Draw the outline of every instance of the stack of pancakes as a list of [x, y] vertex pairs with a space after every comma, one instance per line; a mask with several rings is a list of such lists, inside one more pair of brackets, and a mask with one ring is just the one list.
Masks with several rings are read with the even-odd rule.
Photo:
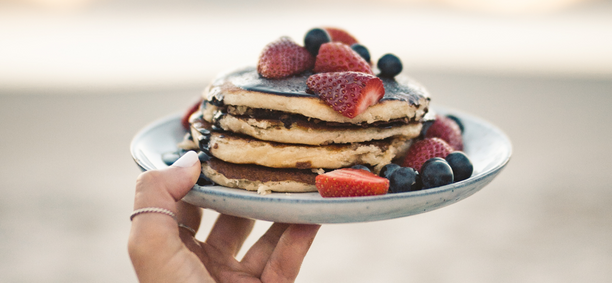
[[212, 181], [222, 186], [254, 190], [262, 194], [272, 192], [301, 192], [316, 191], [315, 176], [326, 171], [363, 164], [376, 172], [408, 149], [412, 139], [419, 136], [422, 126], [423, 117], [427, 113], [430, 99], [426, 90], [414, 81], [401, 75], [394, 78], [382, 78], [386, 94], [379, 102], [352, 119], [339, 114], [308, 89], [306, 81], [312, 73], [308, 72], [287, 78], [271, 80], [261, 77], [253, 66], [219, 76], [204, 92], [202, 106], [190, 118], [192, 140], [199, 149], [209, 154], [212, 158], [202, 164], [202, 173]]

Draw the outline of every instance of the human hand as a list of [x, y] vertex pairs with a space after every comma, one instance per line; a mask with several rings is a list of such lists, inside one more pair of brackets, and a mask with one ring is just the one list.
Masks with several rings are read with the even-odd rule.
[[297, 276], [304, 258], [320, 226], [316, 225], [274, 223], [262, 237], [250, 248], [240, 262], [235, 257], [254, 226], [254, 220], [220, 214], [205, 242], [197, 241], [194, 234], [187, 229], [178, 228], [177, 222], [198, 230], [202, 214], [201, 209], [180, 201], [195, 183], [200, 173], [200, 163], [195, 152], [188, 152], [169, 168], [144, 172], [137, 178], [134, 209], [154, 207], [162, 208], [176, 213], [176, 222], [171, 216], [160, 213], [144, 213], [134, 216], [127, 249], [140, 282], [293, 282]]

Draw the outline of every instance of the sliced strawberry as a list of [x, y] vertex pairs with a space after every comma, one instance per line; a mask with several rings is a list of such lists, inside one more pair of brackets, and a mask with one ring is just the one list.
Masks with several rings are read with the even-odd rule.
[[418, 141], [411, 145], [406, 155], [402, 166], [414, 168], [415, 170], [420, 171], [423, 163], [431, 158], [436, 157], [444, 158], [450, 153], [454, 151], [452, 147], [447, 143], [443, 140], [438, 138], [425, 138], [425, 139]]
[[265, 78], [274, 79], [282, 78], [297, 74], [313, 68], [315, 59], [304, 47], [300, 46], [289, 38], [287, 37], [281, 37], [281, 38], [265, 46], [259, 58], [257, 69], [259, 74]]
[[369, 74], [373, 74], [372, 70], [369, 63], [349, 46], [338, 42], [331, 42], [322, 44], [317, 55], [313, 71], [316, 73], [352, 71], [365, 73]]
[[332, 42], [340, 42], [350, 46], [358, 42], [355, 38], [355, 37], [350, 34], [344, 30], [343, 30], [339, 28], [329, 27], [324, 27], [325, 31], [327, 31], [331, 38]]
[[340, 197], [363, 196], [387, 194], [389, 187], [389, 180], [362, 169], [343, 168], [319, 175], [315, 178], [315, 185], [322, 197]]
[[188, 130], [189, 130], [190, 126], [189, 119], [190, 116], [197, 111], [202, 103], [202, 99], [199, 99], [198, 101], [189, 108], [188, 109], [183, 115], [181, 119], [181, 123], [184, 128]]
[[432, 125], [428, 129], [425, 135], [426, 138], [439, 138], [445, 141], [455, 150], [462, 151], [463, 149], [463, 143], [461, 130], [458, 124], [453, 120], [444, 116], [437, 115], [436, 119]]
[[384, 95], [385, 91], [382, 80], [373, 75], [356, 72], [334, 72], [330, 73], [323, 73], [311, 75], [306, 82], [308, 87], [336, 111], [348, 118], [353, 118], [365, 111], [369, 107], [377, 103]]

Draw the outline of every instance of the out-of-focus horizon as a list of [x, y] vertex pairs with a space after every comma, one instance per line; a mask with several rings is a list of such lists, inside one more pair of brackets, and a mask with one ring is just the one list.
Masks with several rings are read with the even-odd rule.
[[[438, 72], [461, 72], [593, 78], [612, 78], [612, 0], [541, 0], [537, 1], [479, 0], [291, 1], [266, 0], [262, 1], [234, 1], [48, 0], [2, 0], [0, 4], [0, 38], [7, 39], [0, 46], [0, 90], [89, 90], [137, 88], [151, 89], [203, 84], [221, 70], [255, 63], [260, 49], [244, 47], [262, 46], [275, 39], [275, 35], [288, 35], [299, 43], [308, 29], [318, 25], [338, 26], [347, 29], [369, 48], [375, 59], [386, 53], [394, 53], [402, 59], [407, 70], [422, 70]], [[350, 4], [351, 12], [337, 13]]]
[[[490, 0], [383, 0], [383, 2], [391, 2], [405, 4], [429, 4], [447, 6], [464, 10], [499, 13], [507, 14], [512, 13], [533, 13], [557, 11], [580, 3], [598, 1], [596, 0]], [[0, 3], [15, 7], [27, 7], [58, 11], [72, 11], [95, 5], [102, 2], [116, 4], [121, 1], [123, 6], [128, 3], [135, 4], [158, 4], [162, 3], [169, 4], [173, 2], [194, 3], [200, 3], [213, 4], [221, 2], [215, 0], [193, 1], [154, 1], [132, 0], [123, 1], [111, 0], [2, 0]], [[287, 2], [280, 0], [269, 0], [265, 1], [255, 1], [259, 4], [265, 4]], [[230, 2], [244, 4], [254, 1], [242, 0], [222, 1], [226, 3]], [[365, 2], [363, 1], [349, 1], [352, 2]], [[337, 0], [331, 2], [343, 2]]]

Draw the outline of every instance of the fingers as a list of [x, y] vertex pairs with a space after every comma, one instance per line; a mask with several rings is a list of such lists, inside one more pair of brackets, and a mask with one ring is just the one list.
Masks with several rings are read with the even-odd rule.
[[[134, 209], [138, 209], [148, 207], [155, 207], [167, 209], [177, 214], [177, 201], [181, 199], [193, 186], [197, 180], [200, 170], [199, 161], [196, 153], [191, 151], [184, 155], [171, 166], [165, 169], [148, 171], [141, 174], [137, 179], [134, 205]], [[155, 213], [147, 213], [136, 216], [133, 220], [132, 227], [137, 236], [144, 233], [150, 237], [151, 233], [162, 233], [163, 236], [170, 229], [177, 230], [176, 222], [169, 216]]]
[[279, 240], [276, 247], [266, 265], [261, 276], [262, 282], [293, 282], [298, 274], [302, 263], [321, 225], [294, 224], [288, 227]]
[[254, 226], [254, 220], [220, 214], [218, 217], [205, 242], [196, 242], [202, 248], [196, 253], [212, 277], [218, 282], [245, 282], [246, 276], [248, 277], [247, 273], [242, 272], [239, 263], [235, 257]]
[[263, 270], [278, 243], [278, 242], [285, 231], [289, 226], [289, 224], [279, 223], [274, 223], [249, 250], [242, 259], [242, 263], [247, 270], [256, 277], [260, 277]]
[[[201, 222], [202, 214], [203, 212], [201, 208], [194, 206], [183, 201], [177, 201], [177, 222], [183, 224], [193, 229], [197, 232], [199, 228]], [[196, 236], [188, 230], [183, 228], [179, 231], [184, 231], [192, 236]]]
[[[133, 218], [128, 247], [131, 258], [138, 276], [152, 273], [148, 271], [154, 270], [165, 264], [182, 246], [178, 233], [177, 223], [173, 218], [167, 215], [158, 213], [142, 213]], [[200, 170], [200, 164], [196, 152], [188, 152], [170, 167], [160, 170], [155, 170], [142, 173], [137, 179], [134, 205], [134, 209], [149, 207], [164, 208], [177, 214], [177, 203], [193, 186], [197, 180]]]
[[[201, 168], [197, 155], [194, 151], [190, 151], [185, 154], [171, 166], [165, 169], [148, 171], [141, 174], [137, 179], [134, 209], [153, 206], [160, 207], [163, 205], [170, 205], [173, 209], [176, 201], [182, 199], [193, 186], [198, 179]], [[170, 207], [163, 207], [168, 209]]]
[[254, 225], [254, 220], [220, 214], [215, 223], [206, 241], [209, 246], [213, 247], [225, 257], [235, 257], [244, 242], [252, 230]]

